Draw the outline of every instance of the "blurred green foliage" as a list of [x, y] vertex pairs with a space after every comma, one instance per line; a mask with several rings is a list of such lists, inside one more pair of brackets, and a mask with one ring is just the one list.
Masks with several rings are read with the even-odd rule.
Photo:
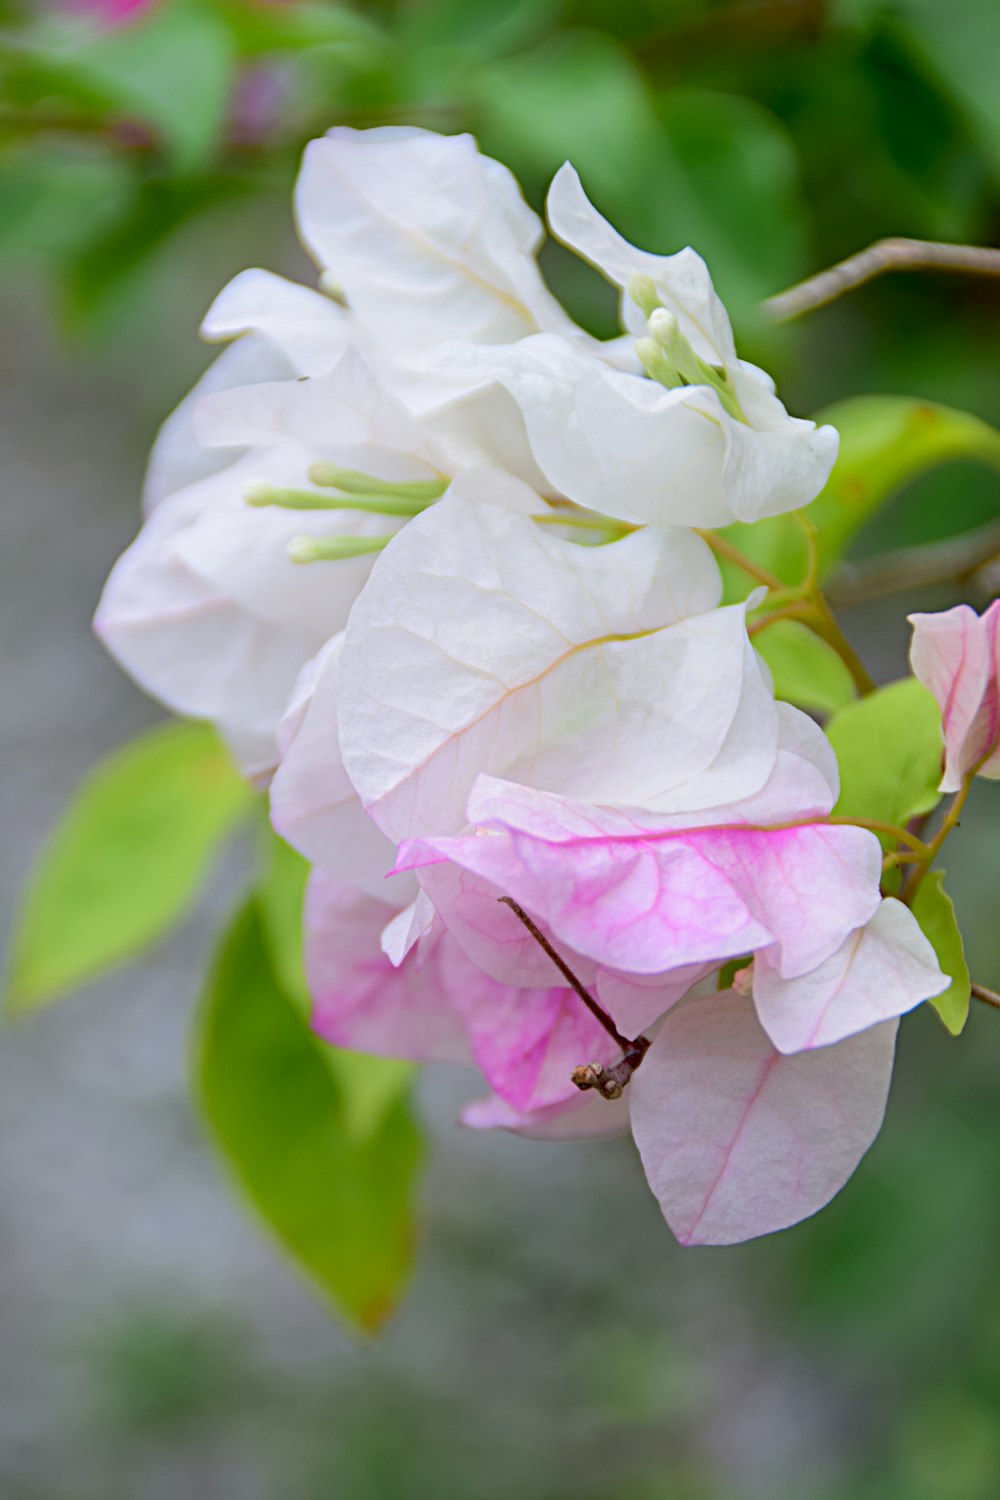
[[[415, 123], [447, 131], [473, 129], [486, 149], [512, 166], [536, 204], [561, 159], [571, 155], [595, 199], [629, 237], [658, 250], [693, 243], [705, 256], [751, 343], [757, 302], [805, 272], [888, 233], [976, 240], [990, 237], [1000, 196], [1000, 126], [989, 62], [1000, 45], [1000, 25], [992, 0], [954, 0], [946, 9], [927, 0], [476, 0], [382, 0], [353, 7], [306, 0], [153, 0], [114, 24], [100, 5], [21, 7], [8, 1], [0, 54], [0, 262], [45, 261], [65, 315], [75, 327], [99, 333], [113, 327], [134, 282], [152, 292], [163, 250], [200, 218], [262, 200], [284, 218], [302, 143], [332, 124]], [[581, 269], [568, 276], [560, 253], [552, 252], [553, 274], [580, 317], [607, 329], [612, 303]], [[939, 304], [974, 302], [981, 291], [934, 285]], [[817, 381], [816, 398], [835, 394]]]
[[218, 845], [249, 812], [254, 798], [212, 730], [201, 724], [177, 721], [149, 731], [107, 758], [86, 778], [43, 854], [26, 889], [14, 940], [7, 1003], [12, 1014], [28, 1012], [136, 957], [178, 924], [192, 907]]

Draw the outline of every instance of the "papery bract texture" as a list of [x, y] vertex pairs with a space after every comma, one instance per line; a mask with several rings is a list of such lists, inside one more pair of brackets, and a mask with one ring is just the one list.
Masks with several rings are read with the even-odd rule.
[[886, 898], [866, 924], [850, 934], [833, 955], [807, 974], [788, 978], [781, 976], [776, 955], [765, 949], [754, 962], [753, 993], [759, 1017], [774, 1044], [785, 1053], [829, 1045], [903, 1013], [947, 988], [950, 980], [941, 972], [935, 953], [910, 910], [894, 898]]
[[[421, 831], [455, 831], [465, 823], [467, 794], [479, 772], [501, 773], [539, 785], [574, 788], [582, 774], [609, 794], [626, 785], [653, 793], [667, 771], [651, 730], [659, 715], [659, 735], [675, 739], [675, 761], [687, 768], [704, 765], [721, 747], [729, 726], [727, 713], [742, 684], [742, 649], [730, 657], [721, 641], [705, 649], [701, 665], [716, 669], [716, 681], [702, 686], [702, 722], [675, 711], [658, 687], [671, 673], [663, 627], [698, 612], [705, 631], [726, 630], [725, 613], [702, 615], [719, 601], [719, 572], [704, 542], [687, 532], [644, 531], [603, 547], [585, 548], [560, 539], [534, 520], [516, 486], [470, 473], [437, 506], [413, 522], [379, 561], [376, 575], [352, 614], [342, 657], [340, 739], [345, 765], [368, 811], [394, 841]], [[684, 637], [679, 637], [674, 652], [684, 654]]]
[[779, 1053], [761, 1026], [749, 998], [730, 991], [688, 1003], [669, 1014], [630, 1086], [631, 1123], [649, 1183], [681, 1244], [731, 1244], [785, 1228], [822, 1208], [850, 1177], [881, 1126], [891, 1077], [896, 1025], [890, 1021], [833, 1046], [787, 1058]]
[[545, 287], [534, 258], [544, 231], [506, 166], [480, 154], [471, 135], [444, 136], [412, 127], [393, 126], [362, 130], [338, 127], [308, 145], [295, 196], [302, 240], [343, 291], [350, 305], [366, 328], [418, 357], [428, 346], [452, 337], [492, 343], [512, 341], [545, 328], [574, 333], [574, 325]]
[[447, 934], [433, 933], [395, 968], [380, 950], [379, 936], [392, 910], [356, 889], [319, 871], [310, 878], [306, 910], [306, 966], [313, 1003], [313, 1026], [324, 1038], [341, 1046], [421, 1060], [476, 1061], [491, 1086], [512, 1112], [532, 1114], [579, 1098], [569, 1076], [581, 1058], [609, 1063], [617, 1050], [612, 1040], [569, 987], [552, 984], [553, 968], [546, 988], [518, 988], [502, 985], [474, 965]]
[[940, 790], [945, 793], [958, 791], [965, 777], [972, 771], [991, 779], [1000, 779], [1000, 600], [995, 600], [981, 616], [964, 604], [942, 613], [910, 615], [914, 631], [911, 649], [911, 665], [916, 676], [929, 688], [941, 709], [945, 750], [945, 764]]

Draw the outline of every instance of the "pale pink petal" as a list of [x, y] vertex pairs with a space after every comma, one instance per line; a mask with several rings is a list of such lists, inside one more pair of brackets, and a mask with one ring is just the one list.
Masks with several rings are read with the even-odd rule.
[[600, 1002], [625, 1037], [635, 1038], [646, 1031], [664, 1014], [689, 993], [696, 984], [714, 972], [719, 965], [714, 961], [677, 968], [660, 975], [635, 975], [604, 968], [597, 969], [596, 990]]
[[[582, 807], [568, 799], [507, 786], [503, 816], [473, 834], [403, 842], [397, 869], [419, 868], [426, 889], [431, 865], [449, 859], [517, 900], [560, 941], [603, 966], [635, 974], [660, 974], [677, 967], [727, 959], [777, 942], [781, 972], [787, 977], [812, 970], [873, 914], [879, 902], [880, 848], [872, 833], [853, 827], [818, 824], [773, 829], [736, 826], [644, 833], [633, 810], [627, 818], [611, 809]], [[450, 913], [439, 907], [446, 926]]]
[[[518, 987], [546, 988], [558, 979], [554, 963], [511, 910], [499, 900], [504, 889], [450, 861], [440, 861], [421, 868], [418, 873], [422, 891], [463, 952], [484, 971], [502, 984]], [[584, 985], [596, 980], [595, 965], [555, 939], [542, 922], [537, 923]], [[394, 875], [392, 885], [402, 877]]]
[[380, 935], [394, 909], [321, 872], [313, 872], [308, 885], [304, 923], [306, 972], [312, 1003], [312, 1025], [319, 1035], [335, 1045], [386, 1056], [428, 1060], [465, 1061], [470, 1057], [467, 1036], [443, 978], [436, 949], [422, 967], [413, 955], [397, 969], [380, 949]]
[[786, 1058], [776, 1050], [757, 1019], [751, 1000], [729, 992], [689, 1002], [671, 1012], [629, 1086], [632, 1127], [648, 1180], [671, 1228], [682, 1244], [732, 1244], [788, 1227], [822, 1208], [846, 1183], [881, 1127], [890, 1082], [897, 1022], [889, 1021], [832, 1046]]
[[628, 1130], [628, 1105], [627, 1096], [615, 1101], [607, 1101], [594, 1094], [577, 1092], [575, 1097], [559, 1104], [528, 1112], [517, 1111], [505, 1100], [496, 1095], [468, 1103], [461, 1112], [461, 1123], [476, 1130], [502, 1129], [536, 1140], [559, 1141], [594, 1139], [623, 1134]]
[[416, 949], [418, 965], [443, 928], [429, 899], [423, 889], [418, 889], [413, 901], [388, 922], [381, 935], [380, 946], [394, 967], [399, 967], [410, 952]]
[[769, 950], [760, 953], [754, 963], [753, 993], [760, 1021], [778, 1049], [786, 1053], [827, 1046], [883, 1021], [897, 1017], [947, 988], [950, 980], [942, 973], [934, 952], [909, 909], [892, 898], [884, 900], [868, 923], [849, 936], [835, 953], [813, 970], [793, 979], [783, 979]]
[[[939, 788], [943, 792], [956, 792], [969, 772], [998, 746], [1000, 735], [1000, 702], [998, 698], [997, 623], [1000, 600], [981, 618], [966, 604], [938, 614], [913, 614], [909, 618], [914, 628], [910, 660], [915, 675], [928, 687], [941, 709], [945, 747], [944, 774]], [[986, 774], [1000, 775], [1000, 764]]]
[[499, 984], [466, 958], [447, 937], [441, 942], [441, 971], [446, 988], [467, 1027], [475, 1059], [493, 1090], [519, 1112], [528, 1112], [577, 1097], [579, 1092], [570, 1080], [573, 1068], [591, 1061], [607, 1064], [619, 1057], [619, 1048], [571, 989], [560, 987], [541, 989], [514, 988]]

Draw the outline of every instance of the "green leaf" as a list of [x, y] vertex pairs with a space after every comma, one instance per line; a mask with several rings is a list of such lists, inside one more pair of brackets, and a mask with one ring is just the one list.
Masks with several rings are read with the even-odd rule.
[[237, 918], [225, 942], [202, 1004], [195, 1049], [195, 1091], [228, 1167], [277, 1239], [309, 1281], [356, 1329], [374, 1333], [390, 1314], [410, 1274], [414, 1249], [413, 1194], [421, 1156], [420, 1136], [408, 1103], [408, 1076], [363, 1120], [349, 1107], [348, 1093], [364, 1094], [368, 1059], [356, 1059], [342, 1079], [333, 1074], [325, 1058], [325, 1046], [311, 1033], [296, 1001], [283, 991], [273, 969], [257, 904], [252, 902]]
[[903, 42], [912, 49], [922, 65], [947, 88], [977, 134], [980, 148], [990, 161], [995, 178], [1000, 181], [1000, 105], [996, 85], [996, 60], [1000, 52], [1000, 10], [994, 0], [962, 0], [961, 6], [943, 6], [935, 0], [897, 0], [893, 7], [893, 29]]
[[206, 221], [210, 213], [219, 226], [237, 201], [243, 201], [254, 186], [253, 181], [214, 174], [198, 178], [154, 177], [139, 182], [121, 213], [104, 232], [90, 239], [81, 254], [69, 262], [63, 282], [63, 310], [72, 331], [87, 335], [109, 330], [119, 320], [144, 316], [145, 304], [156, 292], [150, 289], [158, 270], [167, 269], [167, 251], [174, 236], [197, 220]]
[[310, 867], [307, 861], [266, 823], [262, 829], [259, 859], [261, 872], [256, 889], [258, 908], [274, 971], [284, 991], [298, 1002], [304, 1014], [308, 1012], [309, 1000], [303, 958], [303, 940], [302, 929], [304, 896]]
[[841, 658], [832, 647], [803, 625], [793, 620], [780, 620], [769, 626], [755, 638], [754, 644], [773, 675], [776, 697], [814, 712], [831, 713], [852, 702], [856, 695], [856, 688], [850, 673]]
[[109, 99], [116, 110], [150, 125], [160, 136], [175, 168], [185, 172], [206, 161], [222, 134], [235, 75], [236, 58], [233, 38], [223, 19], [197, 0], [163, 0], [130, 25], [101, 32], [90, 45], [80, 50], [75, 59], [76, 75]]
[[941, 776], [942, 752], [940, 713], [930, 692], [914, 678], [895, 682], [843, 708], [831, 718], [826, 731], [839, 761], [842, 789], [834, 812], [845, 817], [887, 821], [904, 827], [910, 818], [930, 812], [941, 798], [937, 788]]
[[105, 151], [73, 146], [56, 150], [31, 146], [7, 152], [0, 160], [0, 261], [19, 259], [36, 263], [40, 258], [59, 259], [82, 253], [90, 242], [109, 227], [126, 210], [131, 190], [130, 176], [124, 162]]
[[755, 101], [730, 93], [672, 87], [662, 95], [659, 114], [691, 200], [685, 216], [677, 223], [677, 205], [671, 205], [663, 243], [675, 249], [691, 242], [707, 260], [715, 282], [737, 324], [759, 320], [759, 303], [777, 287], [795, 282], [805, 270], [806, 211], [800, 190], [795, 146], [783, 122]]
[[971, 997], [971, 980], [953, 903], [944, 889], [944, 872], [935, 869], [929, 873], [920, 884], [913, 902], [912, 910], [924, 933], [933, 947], [942, 969], [953, 980], [947, 991], [929, 1001], [938, 1012], [945, 1026], [952, 1035], [959, 1035], [965, 1026], [969, 1013]]
[[13, 937], [9, 1006], [15, 1011], [30, 1011], [133, 957], [169, 931], [192, 905], [210, 860], [221, 840], [249, 810], [252, 795], [209, 727], [193, 723], [171, 723], [148, 732], [107, 758], [85, 779], [43, 853], [29, 881]]
[[[1000, 470], [1000, 432], [974, 415], [913, 398], [873, 395], [843, 401], [818, 414], [816, 421], [834, 425], [840, 433], [840, 452], [828, 484], [806, 512], [817, 528], [821, 576], [826, 574], [840, 561], [858, 532], [880, 507], [908, 483], [948, 462], [974, 459]], [[726, 528], [725, 535], [744, 552], [788, 583], [797, 583], [802, 576], [806, 565], [805, 534], [792, 516], [780, 516], [750, 525], [742, 523]], [[744, 598], [752, 586], [745, 575], [729, 566], [725, 570], [729, 598]]]

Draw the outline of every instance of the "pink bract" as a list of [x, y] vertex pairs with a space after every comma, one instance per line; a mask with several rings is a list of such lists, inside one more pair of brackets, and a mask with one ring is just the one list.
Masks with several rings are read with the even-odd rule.
[[914, 631], [910, 657], [913, 671], [934, 696], [941, 710], [945, 749], [944, 773], [939, 790], [955, 793], [972, 770], [988, 778], [1000, 780], [1000, 604], [996, 599], [980, 617], [965, 603], [942, 613], [910, 615]]

